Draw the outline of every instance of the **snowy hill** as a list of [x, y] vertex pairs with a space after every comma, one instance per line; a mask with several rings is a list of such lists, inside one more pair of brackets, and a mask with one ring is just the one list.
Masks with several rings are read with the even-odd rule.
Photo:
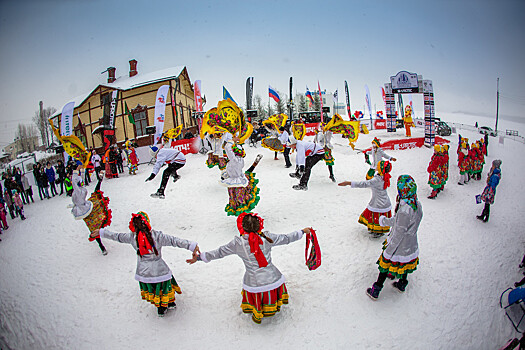
[[[0, 236], [0, 348], [5, 349], [125, 349], [149, 348], [268, 349], [496, 349], [516, 334], [498, 304], [500, 293], [522, 277], [517, 267], [525, 251], [521, 215], [525, 214], [523, 175], [525, 169], [524, 144], [507, 140], [503, 146], [491, 137], [482, 181], [471, 181], [465, 186], [457, 186], [459, 174], [456, 159], [457, 135], [451, 135], [449, 182], [436, 200], [426, 199], [430, 192], [426, 169], [433, 151], [425, 148], [386, 152], [398, 159], [393, 165], [392, 176], [393, 184], [400, 174], [411, 174], [416, 181], [424, 215], [419, 231], [420, 265], [410, 276], [406, 293], [398, 294], [387, 282], [377, 302], [371, 301], [364, 293], [377, 278], [378, 270], [375, 263], [381, 252], [382, 239], [372, 240], [357, 220], [372, 195], [369, 190], [338, 187], [328, 179], [328, 170], [322, 161], [313, 168], [307, 192], [291, 190], [298, 181], [289, 177], [281, 154], [277, 162], [268, 149], [246, 147], [246, 168], [259, 152], [265, 155], [256, 169], [261, 199], [255, 211], [265, 219], [265, 229], [275, 233], [286, 233], [308, 226], [316, 228], [322, 253], [322, 267], [310, 272], [304, 262], [304, 240], [273, 249], [273, 261], [285, 276], [290, 299], [277, 315], [256, 325], [240, 309], [243, 266], [241, 260], [234, 256], [207, 264], [186, 265], [189, 251], [167, 247], [162, 252], [184, 294], [177, 295], [177, 308], [163, 318], [157, 317], [155, 308], [140, 299], [139, 287], [134, 278], [136, 254], [130, 246], [106, 240], [108, 256], [102, 256], [96, 244], [87, 241], [88, 231], [83, 221], [75, 221], [67, 208], [71, 200], [63, 196], [43, 201], [36, 199], [36, 203], [25, 207], [27, 220], [9, 220], [10, 229]], [[113, 216], [112, 231], [127, 231], [130, 214], [142, 210], [149, 214], [153, 227], [166, 233], [197, 241], [204, 252], [229, 242], [238, 233], [234, 217], [228, 217], [224, 211], [228, 198], [227, 190], [218, 184], [219, 171], [205, 167], [205, 155], [188, 155], [188, 162], [178, 173], [183, 177], [176, 183], [168, 182], [165, 200], [149, 198], [159, 185], [160, 176], [145, 184], [152, 166], [140, 165], [138, 175], [103, 181], [102, 189], [109, 197]], [[342, 138], [336, 135], [334, 154], [336, 180], [363, 180], [367, 169], [363, 155], [352, 150]], [[474, 196], [482, 192], [491, 161], [502, 158], [502, 177], [488, 224], [474, 218], [481, 213], [482, 205], [476, 205]], [[373, 131], [368, 135], [361, 135], [355, 147], [368, 148], [374, 135], [382, 139], [405, 138], [403, 133], [388, 134], [384, 131]], [[478, 133], [461, 132], [472, 141], [481, 137]], [[387, 190], [394, 203], [396, 195], [395, 185]], [[421, 137], [421, 130], [412, 133]]]

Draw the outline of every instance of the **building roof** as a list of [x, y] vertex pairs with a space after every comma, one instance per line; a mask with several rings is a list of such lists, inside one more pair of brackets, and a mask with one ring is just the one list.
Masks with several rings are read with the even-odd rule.
[[[125, 91], [142, 86], [177, 78], [184, 70], [185, 66], [178, 66], [144, 74], [139, 73], [133, 77], [125, 76], [120, 76], [112, 83], [104, 83], [100, 84], [94, 89], [89, 92], [76, 97], [70, 102], [74, 102], [76, 107], [80, 106], [99, 86], [101, 86], [113, 89]], [[62, 113], [62, 110], [58, 110], [52, 117], [56, 117]]]

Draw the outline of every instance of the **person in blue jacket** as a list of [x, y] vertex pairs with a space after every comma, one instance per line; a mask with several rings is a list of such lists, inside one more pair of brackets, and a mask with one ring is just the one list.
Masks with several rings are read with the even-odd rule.
[[494, 203], [494, 200], [496, 192], [496, 188], [500, 182], [501, 176], [501, 160], [496, 159], [492, 162], [492, 166], [487, 176], [487, 184], [481, 196], [481, 200], [486, 203], [485, 204], [483, 212], [476, 218], [484, 222], [488, 222], [490, 211], [490, 205]]

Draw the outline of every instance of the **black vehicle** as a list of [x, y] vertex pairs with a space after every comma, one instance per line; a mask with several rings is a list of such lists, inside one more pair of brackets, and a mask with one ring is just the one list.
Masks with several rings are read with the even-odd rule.
[[478, 130], [480, 134], [488, 134], [489, 136], [493, 136], [493, 137], [497, 136], [496, 130], [495, 132], [492, 128], [484, 126], [483, 126], [481, 127], [479, 127]]
[[436, 124], [436, 133], [440, 136], [450, 136], [452, 132], [451, 128], [444, 122], [442, 121], [437, 121]]

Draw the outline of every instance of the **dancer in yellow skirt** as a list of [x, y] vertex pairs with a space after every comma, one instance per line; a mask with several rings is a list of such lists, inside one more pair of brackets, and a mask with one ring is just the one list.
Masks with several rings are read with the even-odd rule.
[[399, 292], [404, 292], [408, 283], [407, 274], [415, 271], [419, 263], [419, 254], [417, 233], [423, 214], [421, 203], [417, 200], [417, 186], [411, 175], [402, 175], [398, 177], [397, 186], [398, 193], [395, 211], [395, 216], [391, 218], [381, 217], [380, 224], [385, 225], [392, 226], [392, 230], [387, 238], [383, 251], [377, 262], [380, 273], [377, 280], [372, 287], [367, 289], [367, 295], [374, 300], [377, 299], [386, 279], [389, 274], [399, 279], [392, 284]]
[[91, 231], [90, 238], [100, 237], [110, 239], [122, 243], [129, 243], [137, 253], [137, 265], [135, 278], [139, 283], [142, 299], [154, 304], [157, 308], [158, 316], [163, 317], [167, 310], [175, 308], [175, 292], [181, 295], [181, 290], [174, 278], [172, 272], [164, 260], [162, 259], [161, 250], [163, 246], [170, 246], [182, 248], [192, 251], [195, 258], [200, 251], [196, 242], [191, 241], [164, 234], [160, 231], [151, 229], [149, 217], [145, 212], [139, 212], [133, 215], [129, 225], [130, 232], [124, 233], [115, 233], [103, 228], [102, 229]]

